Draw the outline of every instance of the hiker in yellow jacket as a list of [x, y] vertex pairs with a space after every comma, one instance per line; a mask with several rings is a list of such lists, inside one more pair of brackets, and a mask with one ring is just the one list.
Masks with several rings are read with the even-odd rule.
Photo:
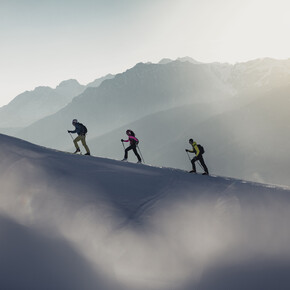
[[185, 149], [186, 152], [195, 153], [195, 157], [191, 160], [192, 166], [192, 171], [191, 169], [190, 173], [196, 173], [196, 169], [195, 162], [198, 161], [199, 161], [204, 170], [204, 171], [203, 175], [207, 175], [209, 174], [208, 169], [204, 161], [203, 156], [204, 150], [202, 146], [197, 144], [193, 139], [189, 139], [189, 144], [193, 145], [192, 146], [192, 150]]

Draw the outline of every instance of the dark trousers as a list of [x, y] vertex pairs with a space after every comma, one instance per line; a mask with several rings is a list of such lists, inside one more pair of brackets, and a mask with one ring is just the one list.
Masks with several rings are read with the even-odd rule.
[[127, 159], [128, 157], [128, 151], [133, 150], [134, 153], [138, 159], [138, 161], [142, 162], [141, 161], [141, 158], [137, 151], [136, 145], [131, 145], [125, 149], [125, 154], [124, 158]]
[[202, 155], [198, 156], [195, 156], [191, 161], [192, 165], [192, 169], [195, 173], [196, 172], [196, 168], [195, 163], [197, 161], [199, 161], [204, 170], [204, 172], [208, 174], [208, 169], [205, 163]]

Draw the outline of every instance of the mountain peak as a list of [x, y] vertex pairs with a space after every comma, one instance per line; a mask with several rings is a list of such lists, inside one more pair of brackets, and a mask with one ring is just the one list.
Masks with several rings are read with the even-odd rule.
[[[187, 57], [180, 57], [175, 60], [176, 61], [185, 62], [189, 62], [193, 64], [199, 64], [202, 62], [199, 62], [194, 59], [190, 57], [186, 56]], [[164, 58], [160, 60], [158, 64], [167, 64], [175, 61], [169, 58]]]
[[171, 62], [172, 62], [174, 61], [168, 58], [164, 58], [160, 60], [158, 64], [167, 64]]
[[81, 86], [79, 82], [75, 79], [71, 79], [63, 81], [55, 88], [60, 88], [75, 86]]
[[199, 62], [194, 59], [190, 57], [186, 56], [186, 57], [177, 58], [177, 61], [185, 62], [189, 62], [195, 64], [199, 64], [202, 62]]

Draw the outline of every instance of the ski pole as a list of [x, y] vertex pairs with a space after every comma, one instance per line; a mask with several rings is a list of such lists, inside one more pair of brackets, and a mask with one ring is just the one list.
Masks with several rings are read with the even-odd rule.
[[74, 140], [71, 133], [68, 134], [71, 136], [72, 140]]
[[124, 141], [121, 141], [124, 149], [125, 151], [125, 146], [123, 142]]
[[[200, 161], [198, 159], [197, 162], [199, 165], [202, 170], [203, 168], [201, 165]], [[188, 157], [191, 163], [191, 160], [188, 152], [186, 151]]]
[[[199, 160], [197, 160], [197, 162], [199, 165], [202, 170], [203, 168]], [[190, 161], [191, 163], [191, 161], [188, 151], [186, 151], [188, 157]]]
[[197, 162], [202, 170], [203, 170], [203, 166], [202, 168], [201, 164], [199, 160]]
[[[73, 141], [74, 141], [74, 139], [71, 133], [69, 133]], [[82, 152], [80, 148], [80, 153], [82, 156]]]
[[189, 155], [188, 151], [186, 151], [189, 161], [191, 162], [191, 159]]
[[143, 157], [140, 149], [138, 145], [137, 146], [137, 147], [141, 156], [141, 160], [142, 158], [144, 165], [145, 163], [145, 161]]

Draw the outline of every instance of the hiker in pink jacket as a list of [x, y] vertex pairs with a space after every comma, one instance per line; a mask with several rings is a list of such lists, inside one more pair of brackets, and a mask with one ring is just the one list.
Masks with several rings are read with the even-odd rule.
[[128, 155], [128, 151], [133, 150], [134, 153], [138, 159], [138, 162], [136, 163], [141, 163], [141, 158], [137, 151], [137, 146], [139, 142], [139, 141], [135, 136], [134, 132], [133, 131], [128, 129], [126, 132], [126, 133], [128, 136], [128, 140], [125, 140], [121, 139], [121, 142], [130, 142], [130, 146], [125, 149], [125, 153], [124, 158], [122, 161], [127, 161]]

